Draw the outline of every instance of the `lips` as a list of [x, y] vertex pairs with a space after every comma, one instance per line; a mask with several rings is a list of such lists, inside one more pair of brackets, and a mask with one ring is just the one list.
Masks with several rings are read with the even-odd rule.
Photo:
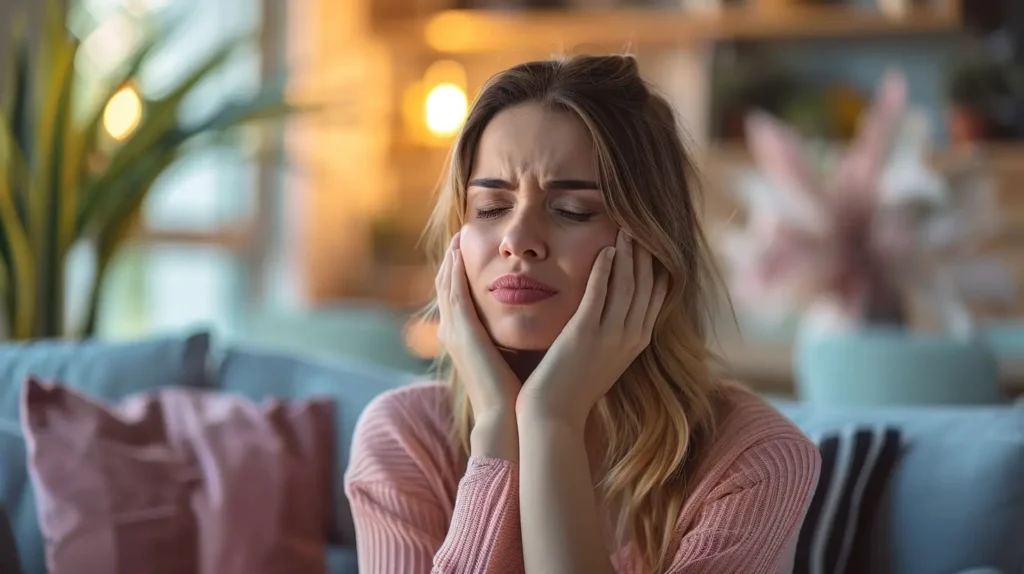
[[555, 289], [543, 283], [528, 276], [520, 274], [506, 274], [493, 282], [490, 288], [491, 295], [501, 303], [512, 305], [527, 305], [537, 303], [553, 296], [557, 293]]

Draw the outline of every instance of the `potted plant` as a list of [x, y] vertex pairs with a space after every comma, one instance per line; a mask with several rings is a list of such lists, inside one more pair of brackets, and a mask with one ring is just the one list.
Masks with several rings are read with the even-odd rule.
[[742, 141], [745, 136], [744, 123], [746, 115], [753, 110], [761, 110], [779, 115], [799, 91], [799, 80], [787, 69], [774, 59], [764, 56], [738, 55], [728, 59], [717, 66], [714, 87], [717, 130], [722, 138], [728, 141]]
[[950, 128], [951, 138], [954, 144], [968, 144], [989, 140], [996, 135], [999, 124], [997, 117], [998, 111], [1002, 103], [1012, 98], [1012, 84], [1009, 67], [987, 55], [979, 49], [963, 55], [953, 62], [946, 74], [946, 95], [948, 103], [947, 115]]
[[[752, 114], [747, 121], [748, 143], [757, 167], [742, 174], [737, 191], [749, 210], [744, 227], [728, 226], [719, 232], [718, 240], [733, 300], [739, 310], [757, 318], [801, 317], [796, 337], [797, 383], [816, 392], [836, 383], [818, 372], [800, 372], [801, 365], [819, 365], [798, 359], [814, 356], [817, 342], [875, 331], [908, 333], [912, 330], [908, 302], [913, 299], [926, 303], [952, 341], [973, 339], [975, 323], [966, 302], [984, 300], [1007, 303], [1017, 290], [1011, 274], [1001, 262], [981, 256], [981, 243], [999, 230], [989, 218], [991, 193], [984, 174], [973, 164], [952, 166], [950, 175], [933, 170], [930, 163], [930, 135], [922, 115], [906, 111], [907, 86], [900, 75], [888, 75], [853, 141], [818, 163], [811, 163], [808, 146], [794, 129], [765, 113]], [[883, 347], [891, 356], [894, 343], [889, 338]]]
[[[140, 113], [137, 125], [118, 142], [102, 131], [105, 104], [126, 87], [132, 85], [152, 54], [175, 31], [137, 22], [145, 35], [115, 71], [100, 81], [98, 105], [93, 106], [76, 79], [86, 72], [78, 70], [80, 39], [70, 31], [67, 2], [47, 0], [41, 30], [30, 40], [23, 17], [0, 23], [1, 37], [10, 39], [6, 78], [0, 79], [3, 107], [0, 116], [0, 327], [3, 337], [20, 340], [51, 337], [89, 337], [95, 331], [101, 285], [109, 264], [138, 220], [141, 207], [155, 181], [178, 159], [202, 146], [229, 145], [231, 129], [256, 120], [283, 117], [295, 109], [285, 101], [285, 77], [269, 82], [250, 97], [224, 104], [196, 121], [184, 121], [180, 112], [185, 98], [204, 80], [217, 72], [248, 38], [232, 39], [208, 56], [196, 69], [155, 99], [139, 99]], [[89, 305], [83, 317], [65, 317], [65, 263], [70, 250], [84, 243], [94, 253], [95, 267], [89, 286]], [[73, 111], [85, 107], [84, 121], [79, 121]]]

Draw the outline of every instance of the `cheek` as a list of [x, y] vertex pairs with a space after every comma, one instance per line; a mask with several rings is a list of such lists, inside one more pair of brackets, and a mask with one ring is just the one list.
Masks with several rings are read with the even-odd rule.
[[589, 280], [593, 264], [601, 250], [607, 246], [614, 245], [617, 232], [615, 228], [607, 229], [602, 228], [565, 244], [562, 253], [563, 264], [561, 266], [572, 285], [573, 291], [577, 299], [582, 298]]
[[467, 225], [462, 228], [460, 239], [460, 245], [470, 286], [475, 290], [479, 282], [483, 280], [481, 276], [491, 256], [497, 252], [497, 246], [489, 235], [477, 226]]

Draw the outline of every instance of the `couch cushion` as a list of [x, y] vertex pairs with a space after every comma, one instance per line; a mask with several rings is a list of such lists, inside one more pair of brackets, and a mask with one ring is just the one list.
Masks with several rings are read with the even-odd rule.
[[275, 399], [256, 404], [240, 396], [197, 389], [169, 388], [130, 397], [107, 405], [66, 387], [29, 381], [25, 390], [22, 419], [28, 443], [32, 481], [37, 496], [50, 573], [110, 574], [206, 572], [221, 574], [275, 574], [279, 572], [325, 573], [324, 555], [330, 511], [330, 478], [333, 453], [333, 405], [328, 401], [284, 401]]
[[857, 426], [813, 438], [821, 453], [821, 468], [819, 481], [800, 530], [794, 563], [800, 565], [798, 572], [863, 572], [868, 570], [858, 563], [863, 556], [871, 526], [888, 477], [897, 460], [901, 443], [900, 432], [897, 428]]
[[0, 501], [3, 505], [14, 532], [22, 571], [26, 574], [46, 572], [42, 536], [38, 527], [35, 501], [28, 473], [26, 444], [18, 423], [12, 421], [0, 420]]
[[904, 447], [875, 520], [870, 559], [873, 574], [915, 574], [927, 572], [956, 572], [986, 565], [1012, 573], [1024, 570], [1024, 493], [1024, 407], [890, 407], [886, 408], [820, 407], [785, 401], [773, 401], [776, 406], [810, 436], [851, 425], [882, 424], [898, 426], [903, 432]]
[[330, 397], [336, 402], [335, 417], [335, 470], [333, 478], [336, 511], [333, 543], [349, 546], [355, 546], [355, 530], [348, 501], [345, 495], [343, 478], [347, 467], [353, 433], [360, 414], [372, 399], [383, 392], [412, 382], [416, 376], [343, 360], [325, 361], [314, 360], [296, 355], [236, 347], [227, 349], [223, 354], [212, 382], [223, 390], [238, 393], [255, 400], [271, 397], [307, 398], [312, 397]]
[[76, 342], [44, 341], [0, 345], [0, 419], [17, 420], [22, 383], [31, 375], [40, 379], [57, 381], [105, 400], [118, 400], [130, 394], [160, 387], [173, 386], [199, 387], [205, 384], [205, 372], [209, 356], [209, 334], [201, 333], [189, 336], [120, 343], [93, 341]]

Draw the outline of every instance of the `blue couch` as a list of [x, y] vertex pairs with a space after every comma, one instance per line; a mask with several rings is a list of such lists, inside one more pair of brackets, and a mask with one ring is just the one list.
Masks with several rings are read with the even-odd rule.
[[264, 352], [251, 347], [215, 349], [206, 333], [129, 343], [83, 343], [43, 342], [21, 345], [0, 345], [0, 376], [5, 383], [0, 389], [0, 502], [14, 532], [23, 574], [45, 574], [44, 543], [38, 527], [35, 502], [26, 464], [26, 448], [18, 419], [21, 384], [28, 374], [65, 383], [100, 398], [112, 401], [161, 386], [178, 386], [219, 389], [259, 400], [269, 396], [299, 398], [318, 396], [336, 397], [335, 531], [331, 535], [331, 546], [325, 558], [331, 574], [357, 573], [354, 529], [344, 493], [342, 479], [355, 423], [364, 406], [375, 396], [389, 389], [412, 381], [412, 375], [350, 362], [305, 360], [283, 353]]
[[[774, 404], [810, 435], [851, 424], [887, 422], [904, 428], [907, 443], [872, 530], [872, 574], [948, 574], [989, 566], [1005, 574], [1024, 573], [1024, 422], [1024, 407], [898, 408], [821, 408], [777, 399]], [[214, 348], [205, 334], [124, 344], [88, 343], [40, 343], [22, 346], [0, 346], [0, 374], [8, 384], [0, 390], [0, 501], [12, 522], [24, 574], [44, 573], [43, 544], [36, 520], [35, 505], [25, 461], [25, 448], [17, 418], [20, 383], [28, 373], [60, 380], [109, 401], [165, 384], [221, 389], [257, 399], [267, 396], [303, 397], [324, 395], [337, 398], [336, 523], [327, 560], [331, 574], [356, 573], [354, 531], [341, 485], [352, 431], [361, 410], [378, 393], [410, 382], [414, 376], [352, 362], [308, 360], [295, 355], [247, 347]]]

